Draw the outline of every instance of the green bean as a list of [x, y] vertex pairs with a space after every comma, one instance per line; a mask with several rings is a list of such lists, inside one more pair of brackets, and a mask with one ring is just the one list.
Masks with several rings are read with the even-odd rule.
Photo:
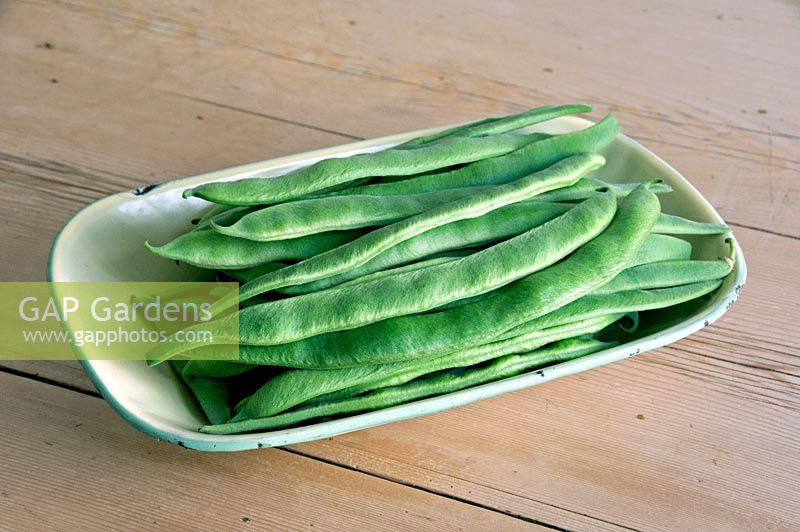
[[505, 133], [563, 116], [582, 113], [588, 113], [592, 111], [591, 106], [579, 105], [560, 105], [556, 106], [548, 105], [536, 108], [520, 113], [506, 116], [489, 118], [446, 129], [432, 134], [415, 138], [394, 147], [396, 149], [408, 149], [415, 148], [453, 136], [482, 136]]
[[480, 216], [503, 206], [530, 198], [540, 193], [571, 184], [588, 172], [599, 168], [605, 161], [603, 157], [595, 154], [581, 154], [560, 161], [547, 169], [507, 184], [494, 187], [489, 191], [439, 206], [423, 213], [373, 231], [353, 241], [252, 281], [242, 286], [239, 293], [240, 299], [244, 300], [257, 294], [287, 286], [309, 282], [335, 275], [361, 265], [395, 245], [427, 231], [454, 221]]
[[202, 217], [196, 226], [193, 230], [198, 231], [212, 229], [212, 222], [222, 225], [229, 225], [233, 224], [243, 217], [262, 208], [261, 206], [240, 206], [216, 205], [218, 211], [212, 215]]
[[533, 331], [563, 323], [567, 320], [581, 320], [617, 312], [636, 312], [659, 309], [696, 299], [712, 292], [722, 284], [722, 280], [712, 280], [685, 285], [647, 290], [638, 289], [599, 295], [592, 294], [581, 297], [560, 308], [524, 323], [508, 329], [497, 337], [498, 341], [519, 336], [528, 332]]
[[[692, 247], [689, 242], [670, 236], [655, 234], [649, 234], [626, 269], [620, 275], [632, 268], [639, 265], [667, 261], [689, 261], [691, 254]], [[478, 301], [486, 296], [485, 294], [451, 302], [433, 310], [435, 312], [449, 309], [466, 304]], [[607, 285], [602, 286], [594, 291], [600, 290]], [[659, 225], [657, 220], [654, 230]]]
[[[584, 177], [573, 185], [552, 191], [537, 197], [536, 201], [566, 202], [571, 201], [580, 201], [586, 199], [597, 192], [601, 192], [607, 189], [617, 197], [621, 198], [626, 196], [640, 185], [640, 183], [608, 183], [595, 178]], [[656, 194], [667, 193], [672, 192], [672, 188], [661, 181], [654, 181], [650, 186], [650, 191]]]
[[159, 256], [203, 268], [226, 269], [237, 269], [257, 266], [272, 261], [306, 259], [348, 243], [365, 234], [366, 230], [335, 231], [307, 236], [295, 239], [269, 242], [258, 242], [231, 237], [207, 230], [196, 230], [180, 236], [163, 246], [155, 247], [146, 241], [145, 246], [152, 252]]
[[[487, 187], [470, 186], [465, 188], [451, 189], [415, 194], [384, 196], [335, 196], [297, 201], [265, 208], [243, 217], [236, 223], [230, 226], [213, 225], [217, 231], [231, 236], [262, 241], [296, 237], [329, 230], [382, 225], [416, 214], [437, 205], [476, 193], [486, 191]], [[534, 201], [560, 202], [582, 200], [603, 189], [609, 189], [618, 197], [623, 197], [636, 187], [639, 183], [610, 184], [591, 178], [582, 178], [576, 184], [545, 193]], [[650, 189], [655, 193], [670, 192], [671, 188], [659, 182]]]
[[[369, 281], [382, 277], [425, 268], [429, 266], [451, 262], [459, 258], [473, 253], [478, 250], [473, 249], [471, 250], [456, 250], [444, 255], [436, 256], [420, 261], [389, 269], [376, 271], [343, 283], [336, 286], [351, 286]], [[241, 270], [232, 270], [225, 272], [235, 279], [242, 282], [247, 282], [259, 276], [279, 269], [288, 266], [284, 263], [266, 263], [257, 267]], [[281, 293], [285, 293], [283, 289], [275, 291]], [[256, 299], [254, 298], [242, 303], [247, 303]]]
[[667, 260], [689, 260], [692, 252], [692, 245], [687, 241], [672, 236], [657, 234], [650, 234], [646, 239], [644, 243], [627, 266], [630, 267], [642, 264]]
[[472, 187], [468, 188], [410, 195], [386, 196], [337, 196], [315, 199], [302, 200], [270, 206], [247, 215], [228, 227], [211, 222], [216, 231], [225, 235], [257, 241], [268, 241], [290, 239], [333, 230], [345, 230], [373, 226], [385, 225], [419, 214], [437, 206], [488, 191], [488, 187]]
[[496, 242], [517, 235], [542, 224], [564, 213], [573, 206], [526, 201], [505, 206], [488, 213], [484, 216], [460, 220], [440, 226], [408, 239], [384, 251], [363, 264], [339, 274], [312, 282], [286, 287], [279, 291], [288, 294], [300, 294], [314, 292], [379, 271], [434, 255], [463, 247], [472, 247]]
[[[243, 309], [238, 313], [239, 343], [251, 345], [271, 345], [282, 344], [329, 332], [353, 328], [393, 317], [425, 311], [451, 301], [490, 291], [557, 262], [602, 232], [613, 219], [617, 201], [610, 193], [589, 199], [555, 219], [518, 236], [452, 262], [383, 277], [348, 287], [339, 287], [292, 298], [282, 299]], [[228, 342], [226, 335], [230, 322], [224, 319], [214, 328], [210, 322], [203, 325], [204, 330], [213, 330], [215, 343]]]
[[280, 176], [247, 178], [235, 181], [227, 181], [204, 184], [184, 191], [183, 197], [198, 197], [217, 203], [232, 205], [249, 205], [272, 204], [294, 199], [359, 179], [379, 175], [408, 175], [462, 163], [466, 163], [506, 154], [540, 138], [523, 135], [505, 134], [488, 137], [455, 137], [407, 151], [391, 149], [341, 158], [329, 158]]
[[[440, 174], [445, 172], [449, 172], [472, 163], [464, 163], [462, 164], [454, 165], [429, 171], [415, 174], [398, 176], [378, 176], [370, 179], [368, 183], [360, 184], [351, 188], [357, 188], [366, 185], [382, 184], [408, 180], [430, 175]], [[533, 143], [555, 136], [547, 133], [534, 132], [527, 134]], [[334, 192], [322, 192], [304, 196], [304, 198], [328, 197], [339, 194]], [[403, 149], [398, 146], [396, 149]], [[349, 196], [349, 193], [344, 194]]]
[[[647, 238], [632, 260], [629, 268], [639, 265], [662, 261], [689, 261], [692, 247], [690, 243], [681, 239], [665, 235], [651, 234]], [[328, 287], [323, 284], [327, 279], [313, 283], [309, 283], [308, 288], [302, 289], [305, 285], [301, 285], [278, 290], [279, 292], [288, 294], [307, 293]], [[485, 293], [467, 298], [457, 300], [435, 308], [434, 311], [441, 311], [477, 301], [485, 297]], [[363, 277], [358, 277], [335, 286], [343, 286], [364, 280], [369, 280], [370, 276], [380, 274], [381, 277], [400, 273], [400, 267], [395, 269], [379, 270], [373, 274], [365, 273]], [[254, 278], [257, 272], [252, 272], [245, 280]], [[533, 204], [533, 202], [524, 202], [513, 206], [521, 206], [525, 204]], [[654, 231], [660, 225], [657, 221]], [[565, 208], [571, 208], [571, 206], [561, 205]], [[489, 217], [492, 213], [480, 219]], [[396, 248], [392, 248], [388, 253]]]
[[637, 289], [663, 288], [706, 281], [710, 281], [723, 278], [731, 271], [732, 263], [726, 260], [702, 261], [665, 261], [645, 264], [626, 269], [607, 284], [594, 290], [593, 294], [597, 295]]
[[[223, 271], [225, 275], [237, 281], [244, 283], [261, 276], [278, 270], [289, 265], [284, 262], [267, 262], [251, 268], [232, 270]], [[248, 301], [252, 301], [256, 298], [254, 298]]]
[[201, 427], [201, 432], [212, 434], [229, 434], [286, 427], [313, 418], [382, 409], [430, 396], [447, 393], [510, 377], [531, 369], [584, 356], [610, 347], [615, 344], [585, 339], [572, 339], [559, 342], [548, 347], [523, 355], [512, 355], [500, 358], [487, 365], [465, 370], [453, 370], [415, 381], [396, 387], [384, 388], [363, 396], [342, 399], [338, 401], [301, 408], [272, 417]]
[[[370, 273], [344, 282], [334, 288], [346, 288], [368, 283], [376, 280], [421, 270], [434, 266], [439, 266], [445, 264], [452, 264], [461, 258], [480, 251], [480, 249], [471, 249], [467, 250], [460, 250], [449, 253], [428, 258], [415, 262], [391, 268]], [[282, 288], [275, 291], [282, 294], [286, 293]], [[470, 297], [465, 299], [470, 301], [474, 297]], [[473, 296], [476, 298], [480, 296]]]
[[431, 359], [414, 360], [381, 365], [372, 365], [323, 370], [289, 370], [270, 380], [236, 407], [233, 421], [269, 417], [310, 399], [327, 394], [329, 399], [362, 393], [378, 388], [399, 385], [423, 375], [450, 368], [469, 366], [512, 353], [528, 352], [555, 341], [596, 332], [619, 320], [624, 315], [615, 314], [533, 332], [526, 335], [502, 342], [485, 344]]
[[[267, 241], [299, 237], [326, 231], [382, 225], [403, 219], [441, 204], [487, 190], [486, 187], [469, 187], [417, 194], [386, 196], [336, 196], [296, 201], [261, 209], [241, 217], [236, 223], [228, 226], [212, 221], [211, 223], [218, 232], [231, 236], [260, 241]], [[608, 184], [592, 178], [583, 178], [574, 185], [545, 193], [537, 200], [554, 202], [582, 200], [600, 189], [609, 188], [617, 197], [624, 197], [639, 184]], [[671, 190], [667, 185], [658, 184], [653, 192], [666, 192]], [[688, 220], [677, 219], [690, 224]]]
[[729, 247], [728, 256], [715, 261], [679, 260], [669, 260], [635, 265], [624, 270], [608, 283], [595, 289], [591, 294], [598, 295], [637, 289], [651, 289], [690, 284], [721, 279], [728, 275], [732, 270], [735, 264], [735, 248], [731, 239], [725, 240]]
[[[589, 294], [578, 299], [559, 309], [517, 326], [511, 328], [496, 336], [495, 341], [503, 341], [543, 329], [578, 320], [589, 319], [611, 313], [635, 312], [658, 309], [678, 304], [704, 296], [719, 287], [724, 277], [731, 271], [733, 263], [730, 259], [716, 261], [693, 261], [704, 263], [690, 275], [679, 274], [675, 285], [669, 284], [669, 280], [657, 279], [639, 274], [624, 275], [628, 272], [635, 272], [640, 266], [634, 266], [623, 271], [616, 278], [623, 275], [623, 279], [615, 285], [614, 280], [597, 288]], [[698, 281], [686, 284], [676, 284], [686, 279], [699, 279]], [[621, 290], [613, 292], [605, 288], [608, 284]], [[653, 265], [666, 263], [652, 263]]]
[[240, 361], [245, 362], [307, 368], [341, 367], [385, 363], [444, 354], [474, 345], [563, 306], [614, 278], [632, 259], [648, 235], [659, 214], [659, 200], [643, 185], [621, 202], [613, 221], [605, 231], [560, 262], [492, 292], [481, 301], [441, 312], [391, 318], [356, 329], [323, 334], [278, 346], [240, 346]]
[[[633, 266], [652, 262], [667, 261], [698, 262], [689, 260], [692, 248], [691, 243], [676, 238], [668, 237], [661, 238], [661, 235], [651, 234], [639, 250], [631, 265]], [[409, 270], [414, 270], [437, 264], [452, 262], [455, 257], [473, 253], [478, 250], [466, 250], [461, 254], [455, 255], [453, 251], [442, 257], [437, 256], [402, 267], [376, 271], [337, 285], [335, 286], [348, 286], [352, 283], [364, 282], [374, 278], [397, 274]], [[298, 291], [296, 286], [278, 290], [278, 292], [290, 294], [305, 293], [319, 290], [317, 283], [321, 283], [329, 279], [324, 279], [308, 285], [317, 285], [316, 290]], [[452, 302], [437, 308], [441, 309], [450, 308], [467, 301], [476, 300], [483, 296], [476, 296]], [[661, 214], [653, 229], [653, 233], [662, 228], [661, 219], [666, 215]], [[255, 271], [244, 276], [240, 280], [246, 281], [259, 276]], [[535, 204], [531, 201], [511, 205], [514, 207]], [[269, 269], [264, 269], [262, 274], [279, 268], [273, 266]], [[553, 204], [561, 206], [567, 209], [572, 207], [562, 204]], [[683, 219], [686, 223], [698, 223]], [[491, 213], [482, 218], [488, 218]], [[394, 246], [393, 250], [400, 246]]]
[[343, 288], [371, 282], [375, 280], [398, 275], [414, 271], [419, 271], [434, 266], [438, 266], [444, 264], [452, 264], [460, 258], [465, 257], [477, 251], [475, 250], [459, 250], [447, 255], [433, 257], [416, 262], [385, 270], [376, 271], [339, 284], [336, 288]]
[[606, 116], [602, 120], [586, 129], [561, 135], [531, 143], [522, 148], [502, 156], [484, 159], [451, 171], [426, 175], [401, 181], [356, 187], [342, 191], [339, 195], [394, 195], [413, 194], [474, 186], [498, 185], [510, 182], [545, 168], [566, 157], [583, 153], [597, 152], [610, 143], [619, 131], [619, 123], [611, 116]]
[[232, 414], [229, 406], [230, 400], [230, 388], [228, 383], [223, 380], [184, 374], [186, 361], [171, 361], [174, 370], [188, 386], [211, 424], [221, 424], [231, 420]]
[[212, 204], [200, 217], [196, 219], [196, 228], [203, 226], [209, 223], [211, 219], [224, 213], [235, 208], [227, 205], [222, 205]]
[[[382, 365], [387, 369], [385, 377], [374, 381], [353, 386], [315, 397], [304, 402], [301, 406], [328, 402], [365, 393], [380, 388], [400, 385], [424, 375], [456, 367], [473, 366], [505, 355], [532, 351], [548, 344], [570, 338], [597, 338], [600, 333], [609, 338], [611, 330], [616, 332], [616, 328], [610, 329], [615, 323], [618, 327], [621, 342], [624, 334], [634, 332], [638, 324], [638, 312], [624, 314], [620, 313], [601, 316], [564, 324], [535, 331], [530, 331], [518, 337], [495, 342], [491, 342], [439, 357], [414, 361], [408, 361]], [[633, 329], [624, 327], [620, 321], [629, 318], [634, 322]], [[334, 370], [310, 370], [314, 371], [336, 371]]]
[[654, 228], [654, 232], [665, 234], [698, 235], [709, 235], [724, 234], [730, 232], [730, 229], [724, 224], [706, 223], [693, 221], [675, 215], [662, 214]]
[[207, 360], [196, 360], [180, 361], [185, 363], [182, 370], [182, 376], [223, 378], [236, 376], [254, 369], [260, 366], [230, 361], [205, 359]]

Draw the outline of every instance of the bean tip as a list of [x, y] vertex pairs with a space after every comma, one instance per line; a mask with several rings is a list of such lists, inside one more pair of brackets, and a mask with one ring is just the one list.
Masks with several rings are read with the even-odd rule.
[[224, 235], [233, 236], [239, 236], [236, 231], [231, 228], [234, 226], [227, 226], [221, 225], [214, 221], [215, 220], [210, 220], [210, 225], [213, 230]]
[[190, 189], [185, 189], [182, 193], [182, 197], [185, 199], [195, 196], [195, 189], [193, 188], [188, 188]]

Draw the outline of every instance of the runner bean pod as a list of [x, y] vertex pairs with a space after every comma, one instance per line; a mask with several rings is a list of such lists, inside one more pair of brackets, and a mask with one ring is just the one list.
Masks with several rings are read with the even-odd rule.
[[271, 177], [254, 177], [233, 181], [226, 181], [203, 184], [184, 191], [183, 197], [197, 197], [220, 204], [237, 205], [257, 205], [272, 204], [295, 199], [360, 179], [380, 175], [408, 175], [498, 156], [511, 152], [540, 139], [539, 135], [523, 135], [505, 134], [487, 137], [454, 137], [414, 149], [404, 150], [391, 149], [343, 158], [330, 158], [282, 175]]

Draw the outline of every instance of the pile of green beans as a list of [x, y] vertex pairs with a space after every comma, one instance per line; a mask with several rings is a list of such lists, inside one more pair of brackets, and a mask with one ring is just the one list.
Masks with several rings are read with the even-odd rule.
[[[322, 160], [282, 175], [205, 184], [183, 192], [213, 203], [189, 231], [160, 246], [146, 245], [154, 254], [213, 272], [217, 279], [241, 282], [239, 299], [223, 299], [215, 308], [240, 307], [236, 319], [223, 317], [201, 327], [214, 332], [214, 343], [198, 346], [174, 342], [158, 345], [151, 353], [151, 365], [167, 360], [192, 392], [209, 422], [199, 430], [215, 435], [283, 428], [388, 407], [499, 380], [622, 344], [669, 325], [670, 311], [700, 305], [720, 286], [735, 264], [732, 243], [727, 256], [714, 260], [693, 259], [693, 246], [729, 232], [726, 225], [694, 221], [661, 212], [659, 196], [672, 191], [665, 183], [649, 180], [607, 183], [592, 174], [606, 163], [603, 152], [620, 128], [610, 115], [587, 129], [563, 134], [532, 133], [528, 126], [592, 109], [582, 105], [543, 106], [514, 115], [490, 118], [444, 130], [371, 153]], [[239, 360], [212, 360], [221, 345], [239, 342]]]

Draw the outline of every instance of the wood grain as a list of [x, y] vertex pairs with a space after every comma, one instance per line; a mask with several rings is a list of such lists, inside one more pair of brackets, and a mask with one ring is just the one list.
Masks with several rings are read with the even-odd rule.
[[[579, 8], [598, 17], [596, 33], [586, 32], [582, 19], [569, 23], [558, 18], [557, 7], [543, 7], [518, 18], [510, 14], [526, 11], [522, 3], [504, 2], [502, 39], [477, 39], [483, 21], [493, 19], [480, 4], [457, 10], [451, 5], [410, 9], [386, 3], [379, 9], [361, 10], [353, 6], [351, 17], [337, 22], [320, 21], [318, 5], [283, 7], [278, 3], [262, 10], [226, 4], [223, 15], [213, 3], [191, 10], [161, 2], [157, 11], [135, 5], [55, 2], [42, 7], [14, 4], [7, 17], [19, 16], [18, 36], [2, 39], [2, 48], [29, 61], [52, 61], [46, 54], [58, 56], [57, 63], [90, 77], [96, 72], [135, 85], [140, 83], [198, 102], [295, 121], [352, 136], [367, 137], [515, 110], [547, 101], [581, 100], [597, 104], [598, 113], [612, 112], [622, 120], [626, 131], [666, 158], [700, 187], [725, 217], [737, 223], [799, 236], [800, 219], [792, 214], [792, 204], [800, 198], [800, 162], [795, 149], [800, 133], [795, 112], [800, 100], [787, 79], [799, 72], [791, 57], [773, 54], [775, 42], [800, 44], [800, 37], [781, 24], [755, 51], [737, 56], [737, 62], [719, 62], [730, 54], [730, 40], [747, 31], [763, 30], [763, 18], [778, 21], [792, 12], [773, 2], [753, 21], [718, 9], [682, 8], [683, 17], [692, 21], [689, 33], [681, 24], [664, 24], [674, 18], [663, 8], [653, 13], [620, 5], [604, 14], [588, 4]], [[391, 19], [393, 40], [371, 42], [375, 34], [364, 30]], [[619, 26], [618, 13], [625, 12], [627, 34], [614, 38], [606, 29]], [[651, 45], [647, 61], [635, 57], [633, 43]], [[310, 98], [296, 87], [325, 88], [319, 97]], [[43, 51], [34, 44], [52, 38], [57, 48]], [[425, 46], [434, 34], [449, 46]], [[537, 51], [555, 50], [544, 65]], [[423, 20], [402, 12], [430, 12]], [[448, 14], [457, 13], [459, 24], [446, 23]], [[740, 89], [729, 95], [723, 88], [734, 84]], [[768, 90], [773, 110], [763, 99]], [[256, 30], [269, 27], [268, 35]]]
[[279, 450], [230, 454], [206, 454], [159, 444], [143, 435], [133, 432], [98, 399], [15, 376], [0, 374], [0, 416], [4, 427], [13, 427], [13, 437], [0, 441], [0, 476], [0, 508], [5, 526], [21, 529], [73, 529], [80, 523], [82, 528], [126, 530], [157, 529], [229, 529], [253, 527], [260, 529], [300, 530], [342, 528], [385, 530], [441, 530], [467, 526], [478, 528], [545, 530], [539, 526], [470, 505]]
[[22, 528], [131, 527], [137, 524], [188, 528], [201, 519], [215, 527], [311, 528], [316, 527], [506, 528], [529, 524], [512, 516], [572, 530], [625, 529], [793, 530], [800, 527], [797, 493], [800, 367], [799, 296], [800, 219], [793, 210], [800, 197], [799, 11], [795, 3], [710, 1], [699, 5], [680, 0], [644, 5], [632, 2], [553, 4], [517, 1], [369, 2], [204, 2], [113, 2], [75, 1], [11, 1], [0, 6], [0, 55], [6, 83], [0, 83], [0, 238], [0, 280], [42, 280], [52, 236], [81, 205], [108, 193], [227, 166], [374, 136], [508, 112], [546, 102], [585, 101], [620, 118], [626, 131], [684, 173], [735, 228], [749, 261], [750, 277], [740, 300], [724, 320], [674, 345], [628, 361], [449, 412], [276, 451], [212, 457], [154, 443], [124, 425], [94, 396], [91, 385], [76, 363], [3, 362], [0, 417], [9, 430], [2, 444], [0, 509]]
[[[780, 253], [800, 253], [800, 242], [747, 229], [736, 232], [750, 258], [751, 277], [734, 309], [719, 322], [682, 341], [649, 354], [540, 387], [433, 416], [292, 447], [304, 455], [343, 464], [407, 484], [474, 501], [488, 507], [570, 529], [684, 529], [700, 523], [723, 529], [763, 529], [789, 527], [798, 517], [794, 512], [800, 503], [796, 491], [782, 489], [800, 472], [796, 456], [796, 431], [800, 423], [800, 365], [798, 361], [800, 334], [793, 325], [800, 317], [800, 307], [788, 307], [785, 317], [764, 311], [785, 291], [785, 279], [800, 277], [797, 264], [781, 265]], [[1, 364], [21, 372], [35, 370], [40, 378], [66, 382], [88, 391], [94, 388], [76, 364], [5, 362]]]

